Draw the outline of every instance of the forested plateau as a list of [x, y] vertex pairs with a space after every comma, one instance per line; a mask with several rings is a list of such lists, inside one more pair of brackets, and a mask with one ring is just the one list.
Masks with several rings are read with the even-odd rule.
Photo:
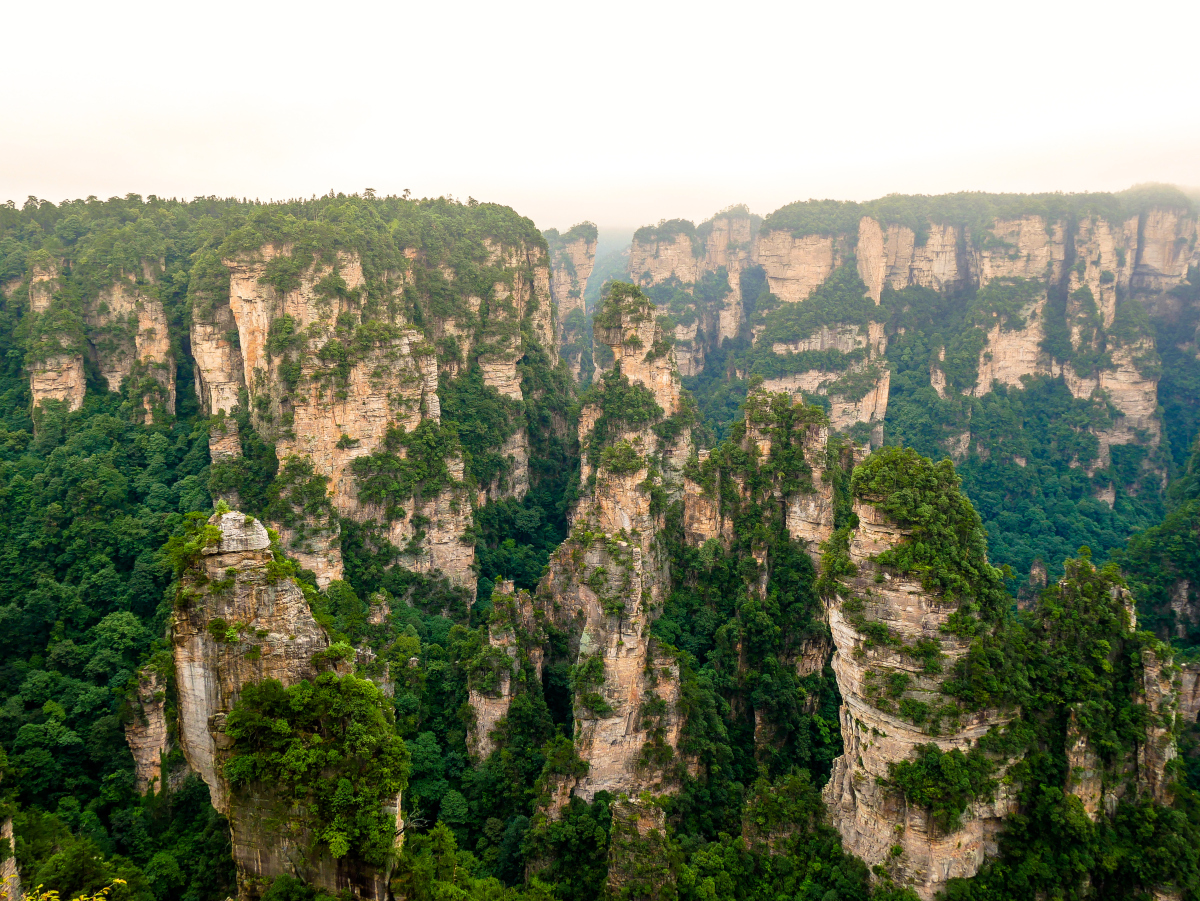
[[637, 230], [627, 251], [598, 256], [595, 224], [544, 232], [508, 207], [471, 201], [335, 194], [288, 202], [120, 197], [0, 208], [0, 897], [277, 901], [483, 899], [1200, 899], [1200, 255], [1195, 198], [1165, 185], [1113, 194], [891, 196], [865, 203], [807, 200], [759, 217], [738, 205], [699, 225], [676, 218]]

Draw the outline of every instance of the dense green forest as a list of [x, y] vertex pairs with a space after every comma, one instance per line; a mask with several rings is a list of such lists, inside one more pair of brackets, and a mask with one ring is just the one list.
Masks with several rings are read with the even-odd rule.
[[[1065, 719], [1073, 709], [1108, 757], [1128, 751], [1147, 715], [1131, 698], [1134, 672], [1146, 650], [1165, 651], [1151, 634], [1130, 629], [1112, 590], [1128, 580], [1152, 630], [1170, 632], [1180, 652], [1200, 645], [1200, 623], [1175, 632], [1167, 597], [1182, 578], [1200, 585], [1200, 362], [1180, 348], [1200, 316], [1200, 273], [1176, 291], [1188, 315], [1152, 321], [1162, 361], [1165, 490], [1131, 457], [1090, 476], [1070, 462], [1091, 452], [1085, 426], [1108, 412], [1072, 398], [1060, 380], [1045, 379], [978, 398], [939, 398], [927, 384], [930, 353], [944, 345], [953, 382], [955, 348], [970, 340], [975, 310], [1006, 299], [892, 291], [876, 309], [848, 265], [800, 309], [784, 309], [769, 293], [760, 267], [741, 274], [748, 322], [782, 334], [879, 316], [888, 329], [892, 383], [886, 448], [853, 472], [851, 436], [834, 437], [823, 460], [806, 459], [801, 439], [829, 406], [824, 397], [800, 406], [748, 392], [774, 363], [743, 334], [711, 352], [704, 373], [686, 381], [702, 412], [708, 459], [689, 463], [689, 477], [720, 488], [734, 524], [731, 546], [687, 544], [680, 503], [668, 505], [663, 536], [673, 580], [653, 636], [679, 663], [685, 724], [675, 765], [679, 790], [665, 800], [668, 831], [648, 843], [614, 812], [618, 797], [572, 798], [557, 821], [539, 814], [549, 779], [582, 764], [574, 750], [572, 696], [592, 676], [561, 664], [569, 637], [548, 628], [543, 677], [522, 680], [487, 758], [473, 763], [468, 752], [467, 694], [491, 671], [488, 625], [505, 614], [490, 601], [497, 581], [535, 590], [579, 492], [579, 444], [572, 437], [582, 401], [568, 374], [526, 333], [518, 369], [526, 402], [503, 397], [484, 383], [477, 359], [440, 381], [441, 425], [393, 437], [406, 455], [360, 457], [362, 482], [395, 507], [442, 484], [446, 455], [459, 454], [472, 487], [490, 483], [507, 465], [497, 450], [521, 423], [530, 434], [530, 490], [524, 498], [480, 503], [472, 513], [479, 599], [442, 579], [412, 572], [374, 523], [338, 522], [345, 577], [320, 591], [310, 573], [298, 573], [314, 613], [333, 641], [372, 650], [360, 676], [392, 675], [388, 697], [360, 678], [325, 675], [301, 692], [268, 684], [246, 693], [229, 726], [241, 743], [231, 781], [276, 780], [300, 800], [319, 795], [320, 784], [281, 767], [321, 737], [335, 752], [371, 762], [372, 805], [329, 794], [316, 814], [329, 849], [384, 860], [378, 798], [404, 784], [405, 846], [394, 863], [393, 892], [408, 899], [587, 899], [603, 897], [613, 851], [639, 862], [621, 897], [912, 901], [912, 895], [843, 850], [819, 794], [842, 747], [833, 670], [797, 676], [796, 661], [807, 641], [827, 639], [819, 574], [805, 547], [791, 539], [774, 492], [803, 490], [818, 462], [834, 483], [836, 543], [854, 526], [854, 494], [896, 488], [895, 517], [927, 533], [929, 557], [890, 561], [975, 601], [978, 641], [949, 693], [978, 708], [1000, 699], [1025, 711], [993, 746], [1023, 750], [1021, 810], [979, 878], [950, 884], [948, 898], [1032, 898], [1133, 897], [1146, 886], [1172, 880], [1188, 899], [1200, 897], [1200, 747], [1187, 732], [1173, 807], [1124, 801], [1110, 824], [1086, 821], [1065, 789]], [[171, 673], [169, 627], [180, 571], [172, 554], [231, 488], [248, 514], [278, 519], [283, 499], [327, 511], [324, 489], [304, 495], [312, 474], [288, 469], [244, 402], [236, 412], [243, 457], [214, 466], [196, 390], [188, 327], [197, 304], [222, 290], [222, 257], [273, 240], [293, 247], [271, 276], [289, 286], [304, 263], [350, 249], [363, 257], [368, 299], [410, 246], [446, 262], [470, 288], [431, 283], [400, 296], [400, 314], [420, 328], [448, 310], [461, 314], [469, 290], [488, 296], [484, 238], [546, 246], [531, 222], [497, 205], [343, 195], [272, 205], [207, 198], [187, 203], [134, 197], [0, 208], [0, 489], [6, 512], [0, 526], [0, 817], [12, 816], [16, 841], [0, 857], [15, 857], [24, 883], [76, 894], [112, 884], [112, 899], [219, 901], [237, 892], [227, 822], [210, 806], [208, 787], [172, 752], [169, 783], [139, 794], [123, 727], [135, 717], [138, 673], [149, 666]], [[33, 412], [27, 368], [47, 339], [81, 341], [83, 306], [117, 276], [139, 271], [151, 259], [155, 277], [138, 283], [164, 304], [176, 366], [176, 412], [146, 411], [138, 384], [106, 385], [87, 357], [88, 392], [79, 411], [52, 402]], [[928, 753], [893, 774], [897, 791], [949, 821], [994, 787], [989, 761]], [[63, 261], [53, 309], [41, 318], [28, 310], [28, 273], [48, 258]], [[941, 441], [966, 415], [991, 450], [951, 465]], [[849, 208], [774, 214], [783, 227], [816, 234], [862, 212]], [[1037, 558], [1057, 576], [1032, 610], [1018, 613], [1011, 596]], [[594, 383], [588, 397], [631, 417], [616, 374]], [[315, 901], [319, 893], [288, 876], [276, 879], [268, 901]], [[587, 291], [591, 313], [621, 262], [619, 248], [608, 253]], [[772, 437], [767, 457], [746, 452], [747, 421]], [[381, 595], [392, 602], [390, 617], [373, 623], [370, 605]], [[1115, 486], [1114, 507], [1095, 501], [1096, 480]], [[353, 735], [328, 730], [338, 715], [363, 724]], [[968, 571], [961, 561], [986, 552], [994, 565]], [[167, 678], [167, 723], [178, 714]], [[439, 362], [462, 351], [442, 343]]]

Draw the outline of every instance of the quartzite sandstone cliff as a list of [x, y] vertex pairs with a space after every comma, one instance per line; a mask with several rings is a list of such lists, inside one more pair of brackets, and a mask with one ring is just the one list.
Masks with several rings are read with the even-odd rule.
[[208, 785], [214, 807], [228, 817], [241, 899], [253, 899], [269, 880], [283, 873], [298, 874], [311, 884], [330, 892], [346, 889], [363, 898], [383, 900], [386, 896], [386, 876], [324, 853], [315, 856], [308, 850], [308, 838], [274, 822], [287, 814], [267, 792], [232, 792], [221, 768], [233, 743], [224, 733], [225, 720], [246, 685], [274, 678], [287, 687], [319, 674], [314, 655], [330, 646], [329, 638], [315, 620], [304, 595], [293, 579], [272, 574], [273, 551], [264, 525], [238, 512], [216, 513], [208, 522], [220, 530], [220, 539], [204, 548], [200, 558], [184, 576], [172, 630], [179, 713], [179, 740], [189, 765]]

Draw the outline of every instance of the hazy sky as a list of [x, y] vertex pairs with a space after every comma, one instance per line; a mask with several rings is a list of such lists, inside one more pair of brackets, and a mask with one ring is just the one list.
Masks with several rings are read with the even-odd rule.
[[0, 76], [0, 201], [135, 193], [185, 197], [207, 194], [276, 198], [365, 189], [477, 198], [510, 204], [544, 228], [590, 219], [607, 226], [634, 226], [679, 215], [699, 221], [731, 203], [746, 202], [759, 214], [808, 196], [865, 199], [892, 192], [1110, 190], [1149, 180], [1200, 186], [1200, 2], [912, 2], [662, 3], [651, 0], [583, 3], [324, 2], [22, 2], [5, 4]]

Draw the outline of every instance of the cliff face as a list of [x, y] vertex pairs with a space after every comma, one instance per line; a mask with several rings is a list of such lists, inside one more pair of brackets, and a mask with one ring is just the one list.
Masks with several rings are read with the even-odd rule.
[[552, 273], [551, 288], [560, 332], [558, 346], [576, 382], [580, 381], [582, 362], [582, 340], [584, 336], [585, 312], [584, 294], [595, 263], [597, 236], [596, 229], [585, 224], [574, 228], [565, 235], [547, 233]]
[[214, 807], [229, 818], [234, 860], [238, 869], [239, 898], [254, 899], [262, 882], [284, 873], [299, 873], [310, 885], [332, 892], [348, 889], [364, 899], [386, 898], [386, 878], [382, 874], [362, 871], [324, 854], [313, 861], [306, 843], [271, 824], [271, 799], [242, 793], [233, 794], [221, 768], [233, 743], [224, 733], [225, 720], [246, 685], [276, 678], [286, 687], [319, 674], [313, 656], [329, 646], [329, 638], [315, 620], [300, 588], [288, 577], [277, 577], [272, 574], [273, 556], [265, 526], [240, 513], [216, 513], [208, 522], [220, 530], [220, 538], [203, 549], [200, 558], [182, 579], [182, 593], [172, 627], [179, 706], [179, 739], [189, 766], [207, 782]]
[[[646, 290], [661, 286], [673, 287], [696, 299], [687, 303], [678, 295], [665, 304], [665, 308], [672, 320], [671, 328], [680, 374], [692, 377], [703, 370], [708, 353], [724, 340], [738, 335], [744, 320], [744, 301], [741, 288], [742, 273], [751, 265], [757, 221], [743, 206], [720, 213], [697, 229], [689, 222], [678, 220], [639, 230], [632, 241], [629, 272], [635, 282]], [[658, 292], [650, 291], [661, 309], [663, 301]]]
[[134, 758], [136, 785], [137, 792], [144, 793], [152, 787], [160, 793], [163, 788], [162, 763], [168, 751], [168, 730], [165, 713], [166, 699], [166, 680], [153, 668], [148, 668], [140, 673], [137, 687], [132, 720], [125, 725], [125, 737]]
[[[597, 399], [583, 408], [579, 428], [585, 455], [582, 476], [584, 492], [572, 513], [570, 536], [554, 553], [535, 597], [501, 588], [489, 635], [490, 649], [503, 655], [487, 692], [472, 689], [470, 699], [476, 718], [471, 740], [476, 755], [489, 753], [488, 729], [507, 712], [518, 664], [526, 669], [526, 679], [541, 667], [537, 618], [544, 615], [569, 634], [569, 662], [574, 668], [575, 751], [588, 764], [586, 774], [556, 777], [550, 814], [555, 815], [571, 794], [589, 800], [600, 790], [621, 794], [668, 791], [667, 766], [675, 752], [681, 726], [678, 664], [673, 656], [656, 647], [649, 630], [670, 586], [667, 559], [656, 538], [664, 526], [665, 508], [655, 495], [679, 493], [679, 474], [692, 446], [686, 420], [670, 440], [659, 439], [653, 427], [685, 412], [673, 353], [665, 346], [650, 303], [637, 291], [627, 297], [607, 300], [597, 320], [596, 335], [614, 350], [615, 368], [598, 387]], [[661, 411], [647, 421], [622, 406], [621, 393], [638, 390]]]
[[[942, 750], [967, 749], [1006, 717], [992, 710], [971, 714], [956, 710], [950, 727], [934, 731], [901, 717], [898, 706], [903, 699], [937, 704], [944, 675], [927, 673], [915, 658], [897, 650], [898, 645], [873, 643], [863, 631], [863, 622], [882, 623], [905, 645], [911, 647], [920, 641], [934, 642], [944, 658], [944, 673], [967, 652], [970, 643], [940, 631], [957, 605], [925, 590], [918, 581], [889, 572], [875, 563], [873, 558], [906, 540], [907, 534], [869, 504], [857, 501], [854, 509], [860, 521], [850, 540], [849, 557], [858, 572], [842, 580], [836, 592], [825, 600], [835, 648], [832, 664], [843, 701], [840, 715], [845, 752], [836, 760], [823, 796], [846, 847], [870, 865], [886, 865], [896, 880], [913, 887], [920, 897], [930, 900], [949, 878], [974, 875], [987, 855], [996, 853], [996, 839], [1005, 816], [1014, 810], [1014, 798], [1003, 785], [990, 802], [972, 804], [958, 829], [942, 833], [924, 809], [906, 804], [903, 797], [879, 781], [889, 779], [889, 763], [915, 758], [918, 746], [934, 743]], [[883, 689], [894, 675], [906, 688], [898, 697], [888, 697]]]
[[58, 262], [52, 259], [32, 265], [25, 282], [30, 313], [38, 317], [34, 330], [34, 345], [26, 358], [34, 410], [45, 400], [65, 402], [69, 411], [81, 407], [86, 390], [85, 358], [91, 362], [111, 392], [126, 388], [140, 400], [147, 415], [157, 404], [173, 415], [175, 406], [175, 361], [172, 353], [166, 315], [161, 301], [149, 289], [155, 284], [156, 266], [144, 263], [140, 281], [131, 276], [120, 276], [83, 302], [82, 313], [63, 296], [64, 279]]
[[[584, 462], [585, 491], [572, 514], [570, 535], [553, 555], [539, 591], [550, 599], [559, 621], [575, 635], [575, 666], [589, 668], [591, 682], [576, 678], [576, 750], [589, 764], [588, 772], [574, 781], [571, 792], [588, 800], [599, 790], [635, 795], [643, 790], [665, 791], [664, 766], [677, 744], [680, 728], [678, 663], [656, 647], [650, 635], [650, 624], [665, 600], [670, 574], [656, 537], [664, 525], [665, 510], [652, 501], [652, 484], [669, 494], [678, 491], [678, 474], [691, 448], [690, 430], [685, 427], [662, 447], [651, 422], [632, 427], [621, 420], [622, 411], [605, 408], [602, 396], [599, 409], [584, 410], [580, 420], [581, 445], [598, 453], [598, 459]], [[648, 302], [630, 297], [607, 327], [597, 326], [596, 335], [613, 349], [617, 369], [630, 384], [649, 390], [665, 418], [681, 413], [681, 387], [672, 351], [654, 357], [662, 337]], [[618, 421], [617, 428], [602, 437], [594, 431], [602, 415]]]
[[161, 404], [169, 415], [175, 412], [175, 362], [172, 354], [167, 318], [161, 301], [139, 290], [136, 283], [123, 280], [101, 290], [97, 299], [89, 304], [85, 314], [88, 336], [88, 352], [111, 390], [118, 390], [129, 377], [138, 379], [137, 389], [142, 398], [143, 407], [149, 412], [153, 401]]
[[62, 323], [54, 322], [51, 316], [56, 292], [61, 288], [59, 266], [55, 260], [47, 260], [30, 268], [27, 285], [29, 311], [39, 318], [39, 346], [34, 354], [27, 355], [26, 366], [30, 373], [30, 388], [35, 411], [46, 400], [65, 402], [68, 410], [77, 410], [82, 404], [86, 388], [83, 357], [77, 336], [62, 328]]
[[516, 682], [526, 667], [539, 685], [542, 674], [544, 632], [539, 622], [543, 612], [535, 597], [524, 591], [515, 591], [512, 581], [502, 581], [496, 585], [492, 596], [493, 608], [488, 631], [489, 648], [500, 653], [493, 655], [493, 665], [483, 673], [476, 676], [468, 691], [468, 700], [474, 714], [474, 720], [468, 732], [468, 749], [476, 759], [485, 760], [495, 747], [491, 732], [507, 714], [516, 690]]
[[[346, 251], [306, 264], [292, 264], [292, 248], [273, 245], [223, 261], [230, 277], [228, 297], [202, 297], [193, 302], [192, 344], [202, 407], [210, 414], [232, 411], [246, 391], [255, 429], [274, 443], [281, 462], [293, 461], [327, 483], [328, 507], [324, 513], [303, 512], [274, 523], [301, 565], [314, 571], [322, 587], [342, 575], [336, 516], [383, 524], [381, 537], [404, 551], [406, 565], [418, 571], [443, 573], [454, 583], [474, 590], [474, 548], [463, 539], [470, 523], [472, 502], [509, 496], [522, 497], [529, 487], [529, 439], [522, 419], [498, 450], [509, 462], [508, 474], [469, 493], [462, 458], [453, 452], [444, 457], [447, 473], [439, 490], [387, 505], [363, 496], [354, 462], [380, 453], [405, 455], [399, 435], [440, 424], [439, 355], [431, 339], [451, 349], [442, 354], [444, 377], [455, 377], [474, 359], [485, 385], [511, 401], [524, 401], [518, 362], [524, 353], [521, 334], [523, 323], [553, 361], [557, 354], [548, 262], [544, 250], [522, 243], [504, 244], [483, 240], [483, 277], [492, 279], [486, 298], [469, 293], [458, 307], [429, 307], [425, 332], [410, 326], [399, 310], [400, 297], [420, 293], [429, 282], [453, 285], [457, 277], [450, 267], [429, 265], [419, 251], [405, 252], [405, 269], [385, 272], [369, 285], [360, 256]], [[237, 453], [227, 429], [213, 433], [213, 458]], [[281, 281], [275, 273], [290, 264], [299, 272]]]

